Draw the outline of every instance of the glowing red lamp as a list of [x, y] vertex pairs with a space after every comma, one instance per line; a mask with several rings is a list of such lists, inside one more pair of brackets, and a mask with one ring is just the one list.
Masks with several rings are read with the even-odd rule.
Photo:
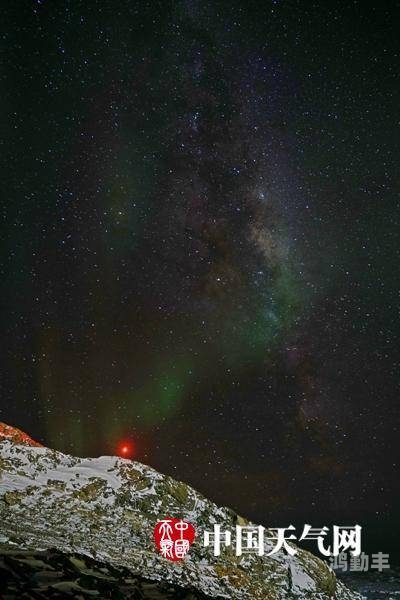
[[125, 458], [131, 458], [134, 454], [134, 447], [131, 441], [123, 441], [118, 445], [117, 454], [117, 455], [122, 457]]

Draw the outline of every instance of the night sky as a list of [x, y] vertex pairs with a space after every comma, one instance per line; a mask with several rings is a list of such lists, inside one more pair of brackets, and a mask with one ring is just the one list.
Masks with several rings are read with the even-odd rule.
[[398, 507], [399, 325], [400, 242], [399, 179], [399, 17], [396, 2], [202, 1], [10, 1], [3, 3], [1, 71], [1, 175], [3, 194], [1, 217], [1, 420], [21, 428], [48, 446], [79, 455], [115, 454], [126, 443], [133, 457], [192, 485], [215, 500], [265, 524], [286, 526], [297, 520], [323, 526], [327, 520], [366, 523], [389, 534]]

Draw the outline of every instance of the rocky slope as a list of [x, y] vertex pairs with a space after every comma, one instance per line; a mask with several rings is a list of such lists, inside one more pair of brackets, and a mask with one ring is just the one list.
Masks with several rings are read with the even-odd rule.
[[[115, 457], [81, 458], [71, 456], [40, 446], [24, 433], [0, 424], [0, 574], [3, 587], [1, 598], [87, 597], [116, 598], [223, 598], [243, 600], [324, 599], [353, 600], [361, 598], [344, 587], [322, 561], [301, 549], [294, 558], [281, 552], [271, 557], [258, 557], [254, 552], [237, 558], [231, 549], [224, 549], [217, 559], [211, 550], [202, 546], [203, 530], [211, 530], [216, 522], [228, 530], [247, 522], [229, 509], [216, 506], [193, 489], [140, 463]], [[157, 521], [167, 516], [182, 517], [196, 527], [197, 540], [183, 561], [173, 562], [166, 560], [156, 551], [153, 540], [153, 529]]]

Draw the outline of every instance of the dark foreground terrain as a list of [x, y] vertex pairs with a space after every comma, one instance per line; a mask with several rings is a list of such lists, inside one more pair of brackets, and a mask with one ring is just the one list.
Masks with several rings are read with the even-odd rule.
[[211, 597], [196, 591], [161, 582], [146, 580], [124, 568], [107, 565], [82, 555], [67, 555], [57, 551], [11, 551], [2, 551], [0, 558], [0, 597], [4, 600], [64, 598], [85, 598], [151, 600], [171, 599], [194, 600], [206, 600]]

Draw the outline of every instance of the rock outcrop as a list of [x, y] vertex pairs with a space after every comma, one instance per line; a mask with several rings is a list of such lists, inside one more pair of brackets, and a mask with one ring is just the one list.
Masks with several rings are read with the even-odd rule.
[[[204, 530], [211, 530], [216, 523], [229, 530], [245, 521], [232, 510], [217, 506], [190, 487], [158, 472], [144, 464], [111, 456], [95, 458], [77, 458], [43, 447], [18, 430], [2, 425], [0, 431], [0, 573], [3, 583], [2, 598], [20, 597], [17, 587], [24, 581], [24, 590], [32, 589], [35, 598], [47, 597], [200, 598], [225, 598], [235, 600], [281, 600], [301, 598], [313, 600], [354, 600], [361, 597], [343, 586], [323, 561], [300, 548], [294, 557], [281, 552], [272, 556], [259, 556], [255, 553], [247, 553], [238, 558], [229, 546], [216, 558], [212, 549], [201, 544]], [[157, 552], [153, 540], [153, 530], [156, 522], [167, 516], [182, 518], [192, 523], [196, 529], [197, 540], [184, 560], [179, 562], [168, 561]]]

